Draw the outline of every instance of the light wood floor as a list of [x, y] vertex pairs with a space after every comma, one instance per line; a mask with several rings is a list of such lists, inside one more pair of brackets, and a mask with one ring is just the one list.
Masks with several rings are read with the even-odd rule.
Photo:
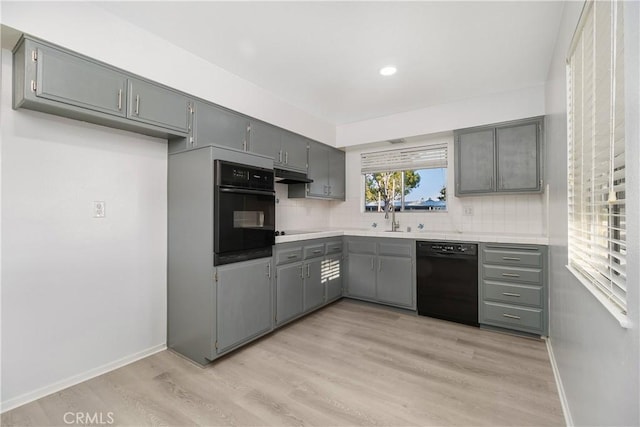
[[431, 425], [495, 426], [500, 425], [564, 425], [560, 404], [544, 342], [393, 311], [382, 307], [343, 300], [310, 315], [204, 368], [198, 367], [169, 351], [165, 351], [8, 412], [1, 416], [1, 426], [23, 426], [66, 425], [63, 418], [66, 412], [101, 413], [106, 423], [110, 411], [115, 425], [279, 425], [382, 425], [386, 426]]

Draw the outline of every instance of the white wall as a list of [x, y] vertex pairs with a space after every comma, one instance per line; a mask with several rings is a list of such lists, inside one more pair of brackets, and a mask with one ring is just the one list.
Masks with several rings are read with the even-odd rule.
[[339, 202], [311, 199], [288, 199], [288, 186], [285, 184], [276, 184], [276, 196], [277, 200], [276, 209], [276, 230], [282, 231], [303, 230], [318, 230], [327, 229], [331, 224], [330, 220], [332, 205]]
[[90, 2], [68, 2], [50, 1], [38, 2], [2, 1], [2, 23], [21, 31], [54, 43], [131, 72], [248, 115], [331, 145], [335, 144], [335, 126], [288, 104], [269, 92], [220, 68], [182, 49], [111, 14]]
[[629, 317], [633, 328], [625, 330], [565, 267], [568, 263], [567, 250], [567, 152], [565, 60], [571, 38], [577, 24], [582, 6], [582, 2], [567, 2], [553, 59], [548, 76], [546, 94], [548, 155], [547, 159], [548, 181], [550, 185], [550, 218], [555, 219], [549, 223], [550, 247], [550, 341], [571, 416], [575, 425], [640, 425], [639, 363], [640, 253], [638, 246], [640, 242], [639, 192], [638, 111], [638, 49], [639, 4], [635, 2], [625, 2], [625, 28], [629, 31], [625, 36], [630, 44], [625, 46], [628, 52], [626, 89], [628, 96], [626, 127], [627, 149], [627, 206], [628, 254], [627, 274]]
[[[1, 249], [3, 254], [1, 267], [2, 411], [163, 348], [166, 342], [167, 152], [166, 141], [26, 110], [13, 111], [11, 107], [11, 52], [2, 49], [1, 126], [1, 186], [2, 222]], [[92, 218], [92, 201], [106, 201], [106, 218]]]
[[514, 91], [467, 99], [373, 119], [338, 126], [336, 130], [336, 147], [347, 147], [365, 143], [390, 140], [415, 136], [434, 134], [445, 131], [544, 115], [544, 84]]
[[[447, 177], [448, 199], [448, 212], [401, 212], [396, 214], [396, 218], [400, 223], [402, 230], [409, 226], [416, 232], [419, 224], [423, 224], [425, 231], [445, 233], [525, 235], [535, 237], [543, 237], [546, 233], [545, 196], [540, 194], [528, 195], [503, 195], [459, 198], [454, 196], [454, 171], [453, 136], [451, 132], [427, 136], [403, 144], [403, 148], [444, 142], [448, 144], [448, 170]], [[372, 224], [377, 223], [377, 230], [391, 229], [390, 219], [384, 220], [384, 213], [362, 212], [364, 186], [361, 173], [360, 154], [364, 152], [387, 150], [397, 147], [387, 143], [382, 143], [346, 148], [346, 201], [342, 203], [334, 203], [331, 214], [331, 226], [336, 227], [365, 228], [373, 230]], [[467, 216], [463, 215], [465, 206], [473, 209], [473, 215]]]

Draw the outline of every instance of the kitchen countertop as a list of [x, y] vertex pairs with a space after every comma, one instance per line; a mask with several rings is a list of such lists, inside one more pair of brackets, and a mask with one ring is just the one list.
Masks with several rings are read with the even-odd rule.
[[393, 232], [381, 230], [361, 229], [331, 229], [327, 230], [294, 230], [289, 232], [283, 236], [276, 236], [276, 244], [281, 243], [300, 241], [304, 240], [340, 236], [355, 236], [372, 237], [399, 238], [419, 240], [482, 242], [548, 245], [548, 237], [542, 235], [520, 234], [478, 233], [467, 233], [423, 231], [413, 231], [409, 232], [403, 231]]

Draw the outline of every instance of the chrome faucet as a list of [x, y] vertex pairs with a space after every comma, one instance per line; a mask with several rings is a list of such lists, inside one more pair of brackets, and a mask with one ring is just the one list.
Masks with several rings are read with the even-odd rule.
[[398, 231], [398, 230], [400, 226], [399, 221], [396, 221], [395, 216], [395, 208], [393, 204], [393, 202], [390, 202], [385, 211], [385, 219], [389, 219], [389, 211], [391, 211], [391, 231], [393, 232]]

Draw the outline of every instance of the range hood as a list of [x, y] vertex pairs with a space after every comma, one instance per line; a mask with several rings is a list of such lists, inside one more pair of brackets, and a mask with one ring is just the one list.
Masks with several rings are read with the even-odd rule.
[[275, 177], [275, 181], [279, 183], [288, 184], [310, 183], [314, 181], [308, 178], [304, 173], [297, 172], [276, 168], [274, 169]]

